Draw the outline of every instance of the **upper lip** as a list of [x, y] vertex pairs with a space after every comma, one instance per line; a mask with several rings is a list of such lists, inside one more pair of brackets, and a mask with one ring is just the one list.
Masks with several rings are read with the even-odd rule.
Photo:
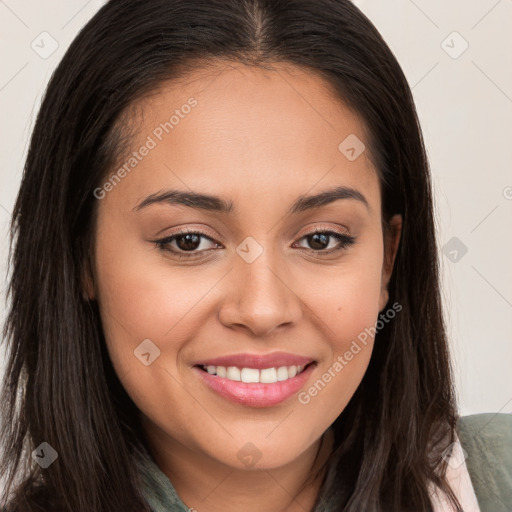
[[196, 366], [221, 366], [226, 367], [233, 366], [241, 368], [265, 369], [266, 368], [288, 366], [305, 366], [314, 361], [312, 358], [284, 352], [276, 352], [264, 355], [244, 353], [229, 355], [206, 360], [199, 361], [194, 364]]

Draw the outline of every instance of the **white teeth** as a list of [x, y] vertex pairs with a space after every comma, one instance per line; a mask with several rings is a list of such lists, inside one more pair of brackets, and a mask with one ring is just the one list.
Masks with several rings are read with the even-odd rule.
[[294, 377], [303, 371], [304, 366], [284, 366], [276, 368], [275, 367], [263, 369], [246, 368], [216, 366], [209, 365], [204, 368], [209, 374], [235, 381], [241, 381], [245, 383], [260, 383], [269, 384], [288, 380]]
[[264, 369], [260, 370], [259, 382], [264, 383], [273, 383], [277, 382], [277, 372], [275, 368], [267, 368], [269, 369]]
[[288, 379], [289, 378], [288, 369], [286, 366], [282, 366], [284, 367], [279, 367], [277, 370], [277, 380], [279, 381], [283, 381]]
[[241, 372], [239, 368], [235, 367], [228, 367], [227, 369], [226, 378], [230, 380], [236, 381], [240, 381], [241, 379]]
[[241, 378], [242, 382], [249, 383], [256, 383], [260, 381], [260, 371], [257, 369], [247, 368], [243, 368], [241, 371]]

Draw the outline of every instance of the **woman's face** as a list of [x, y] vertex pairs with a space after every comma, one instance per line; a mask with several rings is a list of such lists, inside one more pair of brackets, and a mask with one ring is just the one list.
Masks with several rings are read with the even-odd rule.
[[[274, 72], [226, 63], [208, 71], [200, 70], [166, 86], [142, 102], [131, 119], [129, 133], [136, 133], [128, 151], [95, 192], [100, 205], [96, 229], [94, 275], [87, 292], [98, 300], [109, 353], [120, 381], [141, 412], [145, 428], [164, 445], [236, 468], [252, 467], [275, 468], [292, 462], [316, 442], [346, 406], [365, 373], [373, 347], [373, 327], [387, 302], [387, 285], [397, 238], [384, 241], [381, 223], [381, 203], [378, 177], [363, 146], [367, 141], [361, 120], [329, 91], [327, 84], [315, 75], [284, 64]], [[183, 231], [195, 234], [175, 236]]]

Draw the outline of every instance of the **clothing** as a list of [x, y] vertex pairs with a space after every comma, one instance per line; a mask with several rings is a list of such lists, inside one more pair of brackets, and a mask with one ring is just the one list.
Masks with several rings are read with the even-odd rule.
[[[454, 491], [464, 507], [464, 512], [512, 512], [512, 415], [491, 413], [468, 416], [460, 418], [457, 427], [457, 434], [464, 452], [462, 459], [457, 462], [453, 452], [449, 463], [448, 478], [454, 487]], [[167, 476], [160, 470], [152, 458], [149, 456], [140, 460], [139, 465], [143, 486], [143, 495], [153, 512], [194, 512], [193, 508], [189, 509], [180, 499]], [[435, 504], [437, 512], [447, 512], [446, 504], [440, 498]]]
[[[458, 437], [456, 441], [452, 446], [449, 454], [444, 455], [449, 457], [447, 469], [446, 477], [452, 489], [457, 497], [464, 512], [481, 512], [470, 477], [465, 460], [467, 456], [467, 451], [462, 446]], [[434, 512], [456, 512], [456, 510], [443, 493], [439, 493], [434, 486], [430, 486], [432, 499], [434, 508]]]
[[512, 512], [512, 414], [503, 414], [490, 413], [468, 416], [460, 419], [457, 430], [461, 445], [467, 452], [466, 463], [481, 512]]

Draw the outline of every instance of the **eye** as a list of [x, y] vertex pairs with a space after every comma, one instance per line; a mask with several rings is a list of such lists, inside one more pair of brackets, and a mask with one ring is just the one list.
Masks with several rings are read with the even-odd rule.
[[[204, 233], [197, 231], [193, 231], [185, 230], [159, 240], [154, 241], [158, 248], [176, 254], [180, 257], [184, 256], [185, 257], [193, 256], [197, 253], [207, 251], [209, 247], [205, 247], [209, 242], [215, 246], [220, 246]], [[202, 241], [207, 240], [206, 244]]]
[[[352, 236], [334, 231], [316, 229], [312, 232], [304, 236], [299, 240], [304, 240], [308, 243], [310, 247], [305, 247], [311, 251], [319, 253], [332, 253], [349, 247], [355, 243], [356, 239]], [[335, 242], [334, 247], [330, 246], [331, 242]]]
[[[153, 242], [160, 249], [174, 254], [180, 257], [193, 257], [202, 253], [222, 246], [204, 233], [199, 231], [188, 230], [184, 230], [164, 238]], [[310, 247], [301, 247], [311, 252], [328, 254], [345, 249], [354, 244], [356, 240], [355, 237], [334, 231], [317, 229], [312, 232], [304, 236], [299, 240], [306, 240]], [[336, 243], [334, 247], [329, 247], [332, 241]], [[208, 243], [214, 246], [208, 248]], [[297, 242], [293, 245], [296, 247]]]

